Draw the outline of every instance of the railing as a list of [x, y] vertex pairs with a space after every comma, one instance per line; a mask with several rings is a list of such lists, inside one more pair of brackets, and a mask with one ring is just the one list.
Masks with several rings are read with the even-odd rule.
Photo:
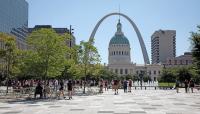
[[[35, 91], [35, 87], [28, 87], [24, 88], [21, 88], [9, 89], [8, 94], [6, 90], [0, 90], [0, 97], [5, 98], [34, 98]], [[54, 89], [56, 88], [50, 87], [50, 91], [49, 93], [45, 93], [47, 98], [53, 99], [51, 98], [57, 98], [59, 95], [59, 90]], [[93, 95], [98, 94], [99, 90], [97, 87], [87, 87], [86, 91], [87, 90], [86, 94], [87, 92], [87, 95]], [[81, 95], [83, 92], [83, 88], [81, 89], [82, 88], [75, 86], [77, 87], [74, 87], [73, 95]], [[64, 93], [66, 97], [68, 94], [67, 90], [66, 89], [65, 87]], [[44, 97], [44, 93], [43, 91], [43, 95]]]
[[200, 85], [195, 85], [194, 89], [195, 88], [198, 90], [200, 90]]

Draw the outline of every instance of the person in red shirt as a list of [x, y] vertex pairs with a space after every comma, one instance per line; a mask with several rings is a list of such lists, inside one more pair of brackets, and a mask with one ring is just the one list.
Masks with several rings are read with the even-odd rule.
[[130, 80], [129, 78], [128, 90], [128, 92], [131, 92], [132, 82], [131, 78]]
[[115, 95], [119, 94], [118, 93], [118, 88], [119, 84], [118, 80], [114, 80], [114, 87]]

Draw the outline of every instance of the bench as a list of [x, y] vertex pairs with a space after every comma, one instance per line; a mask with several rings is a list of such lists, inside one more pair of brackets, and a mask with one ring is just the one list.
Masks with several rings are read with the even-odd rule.
[[195, 88], [198, 90], [200, 90], [200, 85], [195, 85], [194, 89]]

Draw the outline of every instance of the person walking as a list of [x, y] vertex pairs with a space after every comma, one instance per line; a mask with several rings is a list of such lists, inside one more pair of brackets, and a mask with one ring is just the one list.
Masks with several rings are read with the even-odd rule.
[[118, 93], [118, 90], [119, 82], [116, 78], [114, 81], [114, 87], [115, 95], [119, 94]]
[[36, 95], [39, 94], [40, 95], [40, 99], [42, 99], [43, 95], [43, 87], [42, 87], [40, 82], [38, 82], [38, 84], [35, 89], [34, 98], [36, 98]]
[[179, 94], [179, 82], [180, 81], [176, 80], [176, 85], [175, 86], [177, 94], [178, 92]]
[[188, 80], [186, 79], [184, 83], [185, 85], [185, 91], [187, 94], [188, 90]]
[[131, 78], [130, 80], [129, 78], [129, 85], [128, 83], [129, 87], [128, 90], [129, 88], [128, 92], [131, 92], [132, 82]]
[[105, 91], [108, 91], [108, 81], [106, 80], [105, 79], [104, 84]]
[[60, 82], [59, 95], [59, 100], [60, 98], [61, 94], [65, 99], [64, 94], [64, 84], [62, 80]]
[[102, 78], [99, 82], [100, 88], [99, 93], [103, 93], [103, 80]]
[[114, 80], [111, 81], [112, 91], [114, 90]]
[[127, 82], [128, 84], [127, 80], [124, 80], [123, 84], [124, 92], [125, 93], [127, 93]]
[[193, 93], [194, 83], [195, 82], [191, 79], [189, 83], [192, 93]]
[[73, 85], [71, 80], [69, 80], [67, 85], [68, 91], [69, 100], [73, 98], [72, 97]]

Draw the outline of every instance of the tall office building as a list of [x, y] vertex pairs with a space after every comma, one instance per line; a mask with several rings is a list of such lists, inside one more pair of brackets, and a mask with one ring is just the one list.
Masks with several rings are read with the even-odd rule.
[[151, 52], [152, 60], [152, 64], [162, 63], [163, 65], [166, 62], [167, 58], [172, 58], [176, 56], [176, 31], [174, 30], [157, 30], [159, 31], [155, 31], [151, 37]]
[[27, 48], [26, 47], [25, 39], [28, 31], [27, 32], [28, 24], [28, 3], [24, 0], [0, 0], [0, 32], [2, 32], [10, 34], [15, 36], [16, 38], [18, 48], [23, 49]]
[[43, 28], [50, 28], [54, 29], [56, 33], [62, 35], [66, 33], [72, 34], [72, 36], [71, 40], [66, 41], [66, 45], [70, 47], [73, 47], [75, 44], [75, 38], [72, 33], [72, 31], [71, 31], [67, 28], [52, 28], [52, 26], [50, 25], [37, 25], [33, 28], [28, 28], [28, 32], [29, 34], [33, 32], [32, 31]]

